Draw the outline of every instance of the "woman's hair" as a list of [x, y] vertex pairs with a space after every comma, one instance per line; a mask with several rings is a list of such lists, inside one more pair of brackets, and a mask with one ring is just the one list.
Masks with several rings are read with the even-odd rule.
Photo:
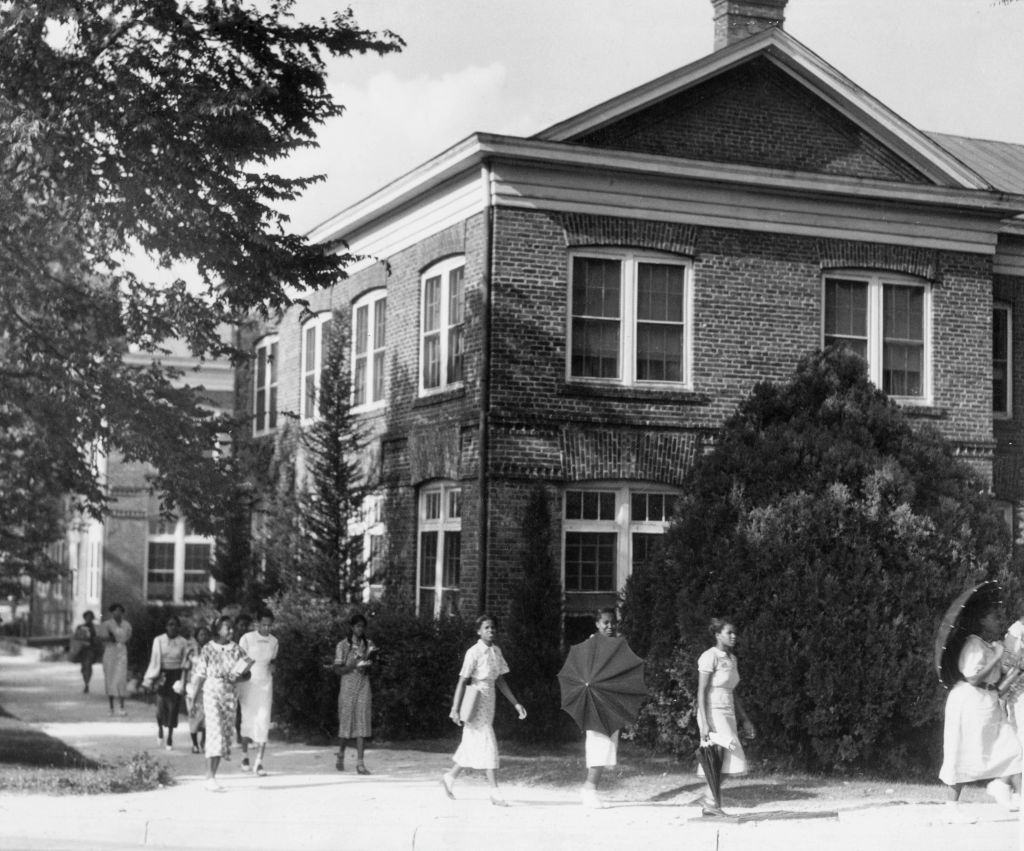
[[733, 619], [726, 617], [713, 617], [709, 623], [709, 631], [714, 638], [727, 626], [730, 625], [736, 626]]
[[95, 617], [94, 613], [90, 610], [86, 610], [82, 616], [83, 620], [93, 620]]
[[166, 619], [165, 626], [170, 626], [172, 623], [180, 629], [181, 625], [181, 622], [178, 616], [172, 615]]
[[476, 631], [480, 630], [485, 622], [490, 621], [497, 628], [497, 620], [489, 614], [483, 613], [475, 619], [475, 627]]
[[212, 630], [212, 635], [218, 635], [220, 631], [222, 624], [227, 623], [228, 625], [233, 627], [234, 623], [234, 619], [229, 615], [221, 615], [214, 623]]
[[211, 635], [211, 630], [209, 626], [204, 623], [199, 623], [195, 629], [194, 636], [197, 640], [200, 632], [206, 632], [208, 639]]
[[617, 617], [616, 609], [614, 607], [606, 606], [607, 607], [602, 607], [596, 610], [594, 618], [595, 623], [600, 620], [602, 616], [607, 615], [614, 621]]
[[[348, 633], [347, 637], [350, 643], [354, 641], [354, 627], [358, 624], [362, 624], [364, 631], [367, 625], [367, 619], [362, 613], [356, 613], [349, 618]], [[368, 640], [364, 632], [362, 638], [360, 639], [363, 646], [367, 646]]]
[[970, 634], [981, 635], [983, 631], [981, 621], [991, 613], [999, 609], [999, 603], [990, 600], [978, 604], [966, 606], [961, 617], [961, 622], [964, 629]]
[[124, 606], [121, 604], [116, 602], [111, 604], [108, 608], [108, 612], [113, 613], [117, 610], [120, 610], [122, 614], [125, 612]]
[[257, 623], [262, 620], [266, 618], [272, 621], [275, 619], [273, 612], [268, 608], [262, 608], [257, 612], [255, 620]]

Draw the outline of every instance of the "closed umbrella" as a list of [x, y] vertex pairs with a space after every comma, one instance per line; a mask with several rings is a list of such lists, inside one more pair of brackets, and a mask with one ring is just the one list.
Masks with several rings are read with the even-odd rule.
[[629, 647], [625, 639], [595, 635], [583, 642], [572, 646], [558, 677], [561, 695], [561, 708], [569, 714], [583, 730], [593, 730], [607, 735], [634, 722], [647, 692], [643, 677], [644, 662]]

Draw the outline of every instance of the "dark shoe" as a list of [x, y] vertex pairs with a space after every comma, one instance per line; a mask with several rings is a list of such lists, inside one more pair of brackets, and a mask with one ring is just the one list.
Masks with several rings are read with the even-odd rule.
[[200, 754], [201, 750], [198, 745], [192, 745], [192, 746], [191, 750], [192, 754]]
[[339, 754], [336, 758], [336, 762], [335, 766], [338, 771], [344, 771], [344, 758], [343, 754]]
[[702, 811], [702, 816], [707, 817], [712, 817], [716, 818], [721, 817], [727, 817], [727, 814], [720, 808], [712, 804], [703, 804], [701, 809]]
[[368, 775], [372, 774], [370, 773], [363, 763], [358, 763], [356, 767], [357, 774], [362, 775]]
[[448, 799], [455, 800], [455, 796], [452, 787], [451, 782], [446, 774], [443, 774], [441, 778], [441, 782]]

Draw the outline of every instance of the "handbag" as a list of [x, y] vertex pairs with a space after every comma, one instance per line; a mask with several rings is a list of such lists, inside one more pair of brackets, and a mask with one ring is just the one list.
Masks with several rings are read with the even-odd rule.
[[459, 718], [464, 723], [468, 723], [474, 716], [481, 694], [479, 688], [473, 685], [467, 685], [464, 691], [461, 703], [459, 709]]

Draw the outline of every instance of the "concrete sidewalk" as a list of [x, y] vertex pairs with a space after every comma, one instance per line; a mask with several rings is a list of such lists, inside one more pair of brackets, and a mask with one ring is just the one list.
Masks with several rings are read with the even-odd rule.
[[942, 804], [900, 804], [889, 801], [785, 801], [785, 812], [775, 803], [747, 809], [728, 807], [743, 822], [725, 823], [701, 819], [689, 792], [658, 801], [632, 801], [624, 784], [609, 791], [610, 807], [598, 812], [580, 806], [575, 789], [502, 784], [509, 808], [492, 807], [483, 777], [473, 773], [458, 780], [456, 802], [445, 799], [438, 777], [450, 763], [448, 755], [387, 748], [368, 750], [369, 778], [334, 770], [333, 748], [270, 744], [265, 778], [239, 771], [239, 756], [222, 765], [218, 778], [228, 790], [220, 795], [203, 790], [204, 759], [189, 753], [187, 731], [179, 728], [179, 740], [171, 753], [157, 747], [152, 707], [130, 700], [128, 718], [110, 718], [97, 665], [99, 694], [83, 695], [76, 665], [0, 656], [0, 707], [94, 758], [111, 762], [144, 750], [172, 765], [178, 784], [159, 791], [118, 795], [82, 796], [0, 795], [0, 849], [203, 849], [283, 849], [366, 851], [469, 849], [576, 851], [590, 846], [707, 851], [795, 851], [821, 851], [1018, 851], [1018, 818], [990, 803], [966, 803], [961, 808], [978, 823], [948, 825]]

